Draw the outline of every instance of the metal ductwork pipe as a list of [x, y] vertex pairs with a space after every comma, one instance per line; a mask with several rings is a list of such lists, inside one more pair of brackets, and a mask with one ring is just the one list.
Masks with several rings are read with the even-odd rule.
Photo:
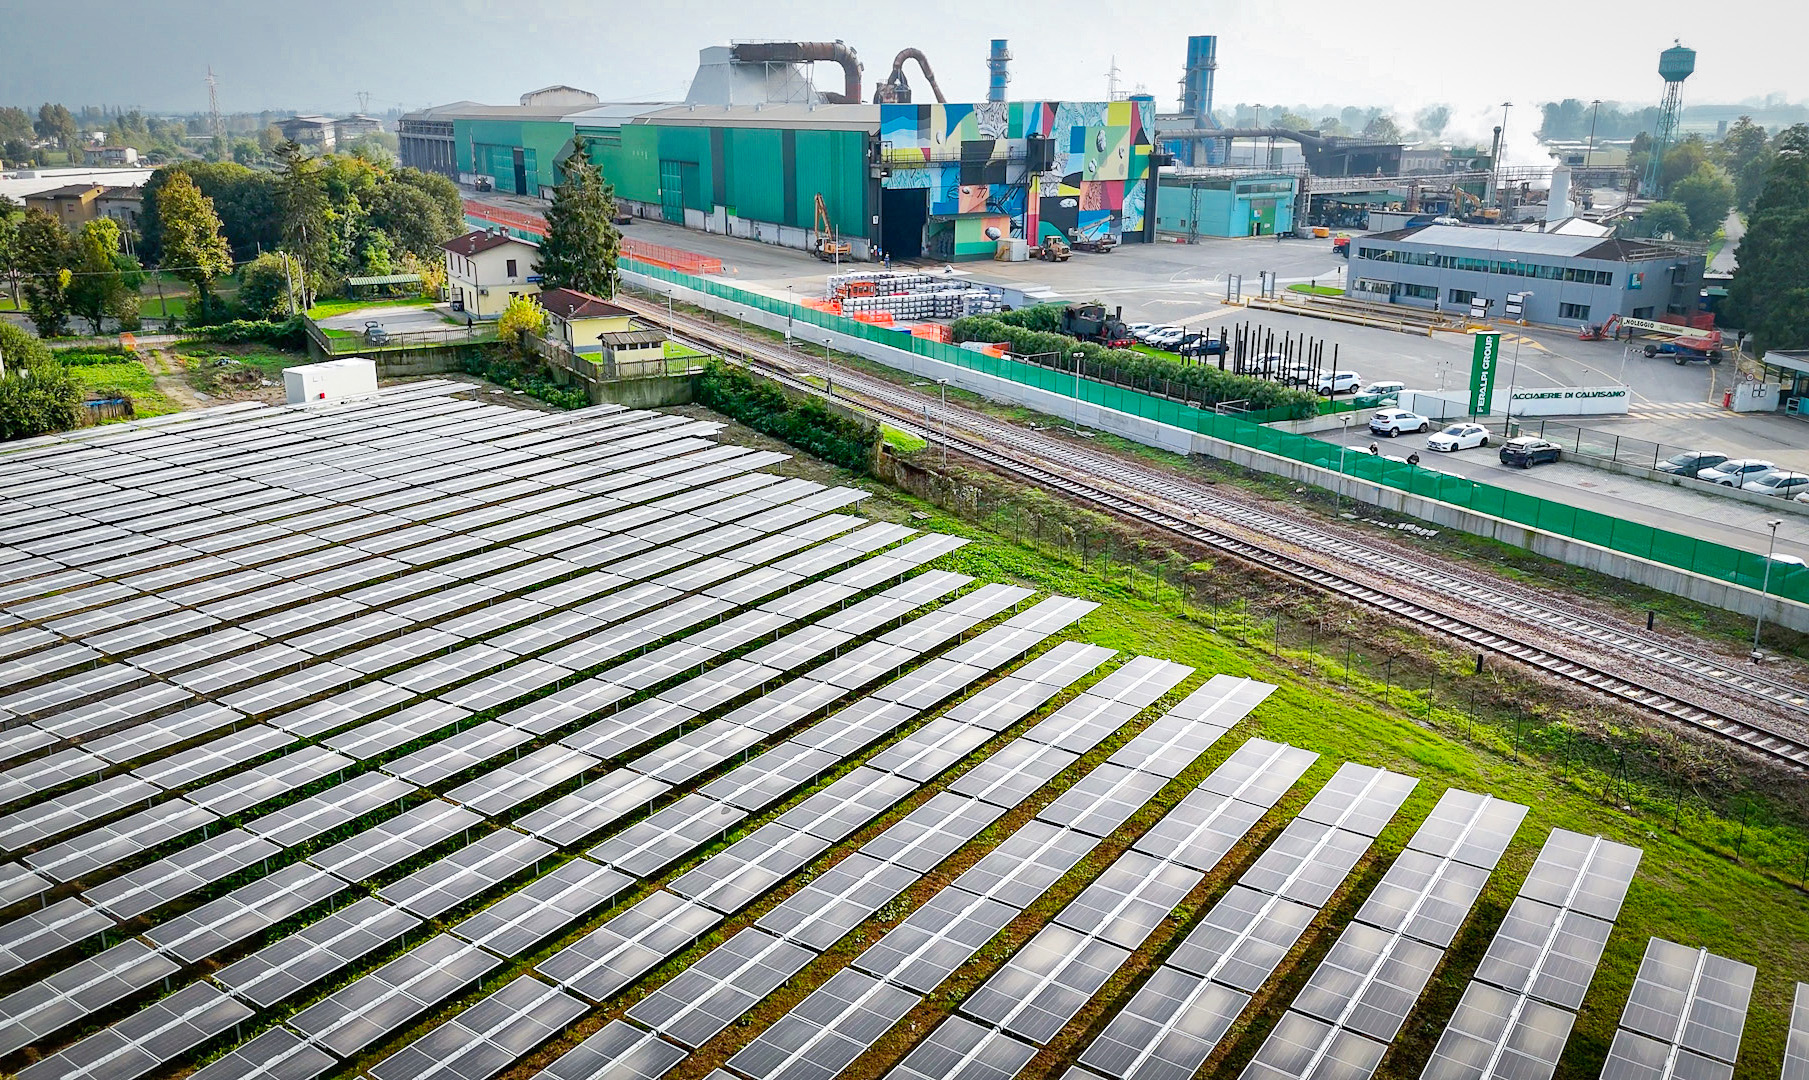
[[843, 93], [823, 92], [824, 99], [830, 103], [857, 104], [862, 101], [863, 70], [855, 50], [840, 41], [828, 42], [784, 42], [746, 43], [733, 46], [731, 54], [736, 61], [748, 63], [806, 63], [826, 61], [839, 63], [845, 73], [845, 88]]
[[908, 58], [916, 61], [938, 103], [946, 103], [946, 99], [940, 89], [924, 54], [916, 48], [906, 48], [898, 53], [887, 79], [876, 86], [873, 103], [907, 103], [911, 101], [911, 91], [902, 69], [903, 64]]

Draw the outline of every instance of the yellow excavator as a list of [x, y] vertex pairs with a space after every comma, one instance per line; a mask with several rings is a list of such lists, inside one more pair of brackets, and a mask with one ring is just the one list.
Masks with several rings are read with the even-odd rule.
[[851, 245], [834, 237], [831, 227], [829, 216], [823, 197], [820, 192], [815, 195], [815, 219], [813, 229], [813, 249], [815, 256], [824, 261], [838, 261], [848, 259], [851, 251]]

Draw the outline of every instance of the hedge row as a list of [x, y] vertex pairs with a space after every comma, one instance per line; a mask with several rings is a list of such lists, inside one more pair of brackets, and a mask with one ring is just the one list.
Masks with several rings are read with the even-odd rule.
[[858, 474], [868, 474], [879, 433], [877, 427], [836, 414], [814, 398], [795, 402], [773, 383], [755, 379], [744, 372], [712, 361], [696, 380], [693, 401], [816, 456]]
[[590, 403], [583, 387], [561, 385], [548, 379], [537, 370], [531, 369], [509, 360], [488, 358], [480, 354], [468, 354], [460, 360], [461, 369], [466, 373], [514, 390], [522, 391], [543, 402], [568, 410], [582, 408]]
[[0, 378], [0, 441], [37, 436], [76, 427], [83, 419], [83, 393], [42, 342], [7, 322], [0, 320], [0, 353], [5, 359], [5, 376]]
[[284, 349], [299, 350], [306, 348], [307, 338], [301, 317], [281, 321], [237, 320], [192, 328], [187, 334], [188, 338], [218, 342], [261, 343]]
[[1250, 410], [1287, 409], [1298, 418], [1314, 415], [1318, 400], [1311, 391], [1283, 386], [1268, 380], [1225, 372], [1212, 365], [1182, 363], [1127, 349], [1112, 349], [1054, 332], [1060, 324], [1061, 305], [1043, 304], [1012, 312], [958, 319], [951, 325], [955, 341], [1005, 342], [1013, 353], [1022, 356], [1057, 353], [1064, 363], [1073, 352], [1080, 351], [1086, 363], [1100, 370], [1102, 380], [1144, 385], [1163, 379], [1187, 389], [1188, 397], [1209, 406], [1232, 401], [1244, 401]]

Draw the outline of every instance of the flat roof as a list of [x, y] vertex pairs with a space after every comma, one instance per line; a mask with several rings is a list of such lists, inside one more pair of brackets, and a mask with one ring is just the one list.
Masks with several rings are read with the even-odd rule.
[[805, 105], [797, 104], [766, 104], [758, 106], [676, 106], [642, 114], [629, 122], [642, 124], [655, 123], [672, 126], [810, 128], [837, 130], [878, 130], [881, 106], [875, 105], [832, 104]]
[[1809, 374], [1809, 349], [1803, 350], [1767, 350], [1761, 358], [1761, 363], [1768, 366]]
[[[22, 169], [0, 175], [0, 194], [18, 200], [41, 193], [83, 182], [113, 187], [141, 187], [155, 170], [149, 166], [123, 168]], [[19, 174], [30, 172], [36, 174], [27, 178]]]
[[1442, 248], [1489, 253], [1504, 253], [1618, 261], [1701, 258], [1658, 245], [1636, 241], [1556, 233], [1527, 232], [1515, 229], [1429, 224], [1374, 234], [1359, 239], [1412, 243]]

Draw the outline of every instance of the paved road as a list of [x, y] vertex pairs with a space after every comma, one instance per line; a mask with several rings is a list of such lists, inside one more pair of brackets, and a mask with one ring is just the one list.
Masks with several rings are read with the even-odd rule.
[[1736, 269], [1737, 263], [1735, 256], [1738, 245], [1744, 234], [1744, 224], [1736, 211], [1730, 211], [1724, 223], [1725, 243], [1708, 267], [1710, 271], [1731, 273]]
[[449, 328], [443, 317], [443, 312], [435, 307], [411, 307], [380, 306], [353, 311], [318, 320], [318, 325], [325, 328], [363, 332], [368, 322], [374, 321], [391, 334], [432, 330], [444, 330]]
[[1403, 435], [1393, 439], [1375, 438], [1354, 423], [1348, 437], [1336, 430], [1318, 435], [1323, 440], [1352, 447], [1354, 452], [1365, 452], [1373, 442], [1385, 454], [1402, 457], [1419, 452], [1422, 466], [1534, 495], [1745, 550], [1763, 552], [1769, 540], [1768, 520], [1782, 520], [1777, 550], [1809, 559], [1809, 515], [1676, 487], [1620, 475], [1580, 464], [1560, 462], [1525, 470], [1500, 464], [1495, 445], [1446, 454], [1425, 450], [1426, 435]]

